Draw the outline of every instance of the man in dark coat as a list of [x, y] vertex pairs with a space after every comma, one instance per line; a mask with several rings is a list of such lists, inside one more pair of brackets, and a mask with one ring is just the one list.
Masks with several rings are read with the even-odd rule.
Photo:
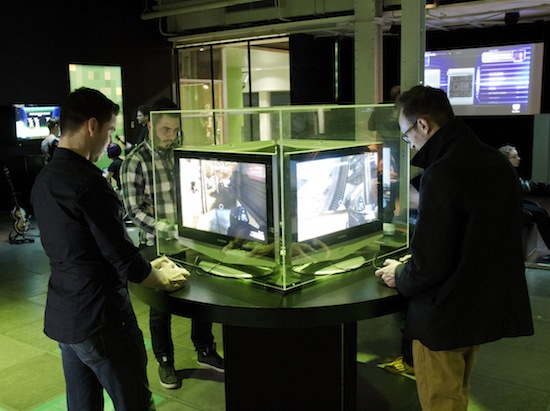
[[383, 267], [375, 272], [388, 284], [410, 299], [405, 324], [405, 336], [413, 340], [413, 353], [418, 393], [423, 410], [467, 410], [470, 379], [479, 345], [505, 337], [533, 335], [533, 326], [525, 277], [521, 237], [523, 220], [522, 207], [522, 194], [515, 171], [499, 152], [482, 143], [463, 122], [455, 118], [447, 97], [442, 90], [417, 86], [400, 95], [396, 103], [403, 139], [418, 151], [410, 163], [423, 169], [419, 187], [419, 214], [410, 248], [412, 257], [404, 264], [394, 260], [386, 260]]

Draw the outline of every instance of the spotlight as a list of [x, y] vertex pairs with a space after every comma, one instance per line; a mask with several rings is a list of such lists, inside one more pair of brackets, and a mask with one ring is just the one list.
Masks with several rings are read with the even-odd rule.
[[504, 21], [506, 26], [510, 26], [515, 25], [517, 24], [519, 20], [520, 14], [518, 11], [513, 11], [515, 12], [506, 12], [505, 14]]

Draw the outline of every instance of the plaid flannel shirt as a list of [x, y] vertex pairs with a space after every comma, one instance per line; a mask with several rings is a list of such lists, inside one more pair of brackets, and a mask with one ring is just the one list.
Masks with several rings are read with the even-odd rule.
[[147, 138], [127, 155], [122, 164], [121, 177], [123, 198], [126, 209], [133, 222], [146, 232], [156, 235], [156, 231], [166, 231], [170, 228], [166, 225], [176, 224], [176, 211], [174, 179], [174, 169], [173, 150], [155, 148], [155, 163], [153, 169], [153, 153], [151, 140]]

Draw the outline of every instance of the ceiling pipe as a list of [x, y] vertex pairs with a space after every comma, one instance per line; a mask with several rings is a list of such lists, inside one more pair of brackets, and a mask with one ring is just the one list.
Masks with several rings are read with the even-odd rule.
[[169, 38], [169, 41], [173, 42], [175, 46], [186, 47], [197, 45], [203, 45], [229, 41], [243, 40], [274, 36], [281, 36], [299, 32], [303, 33], [307, 32], [348, 27], [352, 30], [355, 21], [354, 16], [340, 16], [335, 17], [274, 24], [221, 31], [179, 36]]
[[186, 6], [177, 7], [183, 3], [174, 3], [164, 6], [159, 6], [160, 10], [152, 12], [146, 12], [142, 13], [141, 18], [143, 20], [152, 20], [158, 18], [174, 16], [191, 13], [222, 8], [232, 6], [263, 1], [261, 0], [228, 0], [224, 1], [220, 1], [208, 3], [205, 4], [204, 1], [188, 2]]

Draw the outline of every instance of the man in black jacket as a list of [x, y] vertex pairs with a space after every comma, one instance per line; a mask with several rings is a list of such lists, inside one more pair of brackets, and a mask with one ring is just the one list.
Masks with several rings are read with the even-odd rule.
[[82, 88], [68, 95], [61, 109], [62, 136], [52, 160], [38, 175], [31, 193], [31, 199], [40, 230], [42, 245], [50, 260], [51, 272], [48, 289], [44, 325], [45, 334], [59, 342], [66, 383], [67, 407], [69, 411], [93, 411], [103, 409], [104, 388], [108, 393], [117, 411], [149, 411], [155, 409], [146, 374], [146, 354], [142, 336], [131, 303], [127, 287], [129, 281], [166, 291], [178, 291], [185, 281], [185, 275], [178, 270], [160, 270], [144, 259], [126, 232], [123, 216], [123, 205], [112, 188], [94, 164], [103, 154], [115, 128], [119, 106], [111, 101], [97, 90]]
[[405, 336], [413, 341], [413, 353], [418, 394], [423, 410], [467, 410], [470, 379], [479, 345], [506, 337], [533, 335], [533, 326], [524, 270], [521, 236], [523, 222], [521, 189], [515, 171], [499, 152], [482, 143], [463, 122], [455, 118], [447, 97], [442, 90], [417, 86], [400, 95], [396, 103], [403, 139], [418, 151], [410, 163], [423, 169], [419, 187], [419, 213], [410, 248], [412, 256], [405, 265], [395, 260], [386, 260], [383, 267], [375, 272], [388, 284], [410, 299], [405, 324]]

